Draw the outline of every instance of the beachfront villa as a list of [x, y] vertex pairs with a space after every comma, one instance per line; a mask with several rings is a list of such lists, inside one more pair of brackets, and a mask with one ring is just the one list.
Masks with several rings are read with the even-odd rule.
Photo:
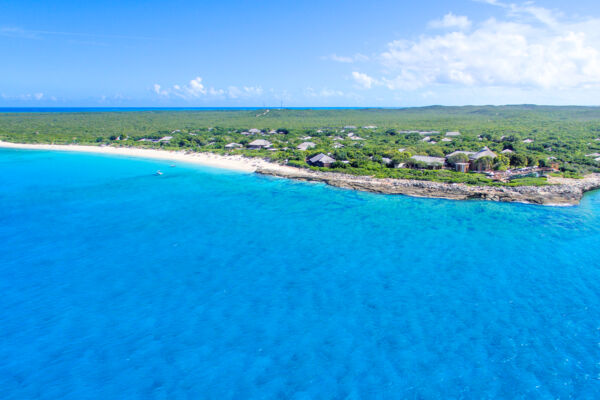
[[428, 168], [435, 169], [440, 169], [446, 164], [446, 159], [442, 157], [436, 157], [420, 155], [415, 155], [410, 158], [415, 161], [419, 164], [424, 165]]
[[266, 149], [271, 147], [272, 146], [271, 142], [268, 141], [263, 139], [259, 139], [251, 142], [247, 145], [248, 150], [249, 149]]
[[322, 153], [319, 154], [307, 160], [307, 163], [310, 165], [319, 167], [323, 167], [327, 168], [331, 166], [336, 160], [333, 158], [329, 156]]
[[[411, 159], [417, 162], [416, 165], [424, 166], [427, 168], [434, 169], [443, 168], [448, 165], [453, 166], [457, 172], [469, 172], [470, 170], [480, 172], [488, 171], [491, 167], [492, 162], [483, 162], [482, 158], [486, 157], [492, 160], [498, 156], [487, 147], [483, 147], [480, 151], [476, 152], [464, 151], [455, 151], [443, 157], [436, 157], [421, 155], [412, 156]], [[464, 155], [465, 161], [453, 162], [448, 161], [460, 154]]]

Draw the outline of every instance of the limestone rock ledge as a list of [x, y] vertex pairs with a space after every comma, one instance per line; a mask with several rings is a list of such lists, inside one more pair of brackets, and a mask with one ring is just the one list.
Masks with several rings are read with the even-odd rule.
[[388, 178], [382, 179], [365, 176], [358, 176], [339, 173], [323, 172], [285, 166], [261, 165], [256, 168], [256, 173], [304, 181], [322, 182], [335, 187], [385, 194], [399, 194], [417, 197], [440, 198], [458, 200], [477, 199], [495, 201], [561, 206], [578, 205], [585, 192], [600, 188], [600, 174], [591, 174], [582, 179], [550, 178], [547, 186], [496, 187], [492, 186], [475, 186], [458, 183], [445, 183], [426, 181]]

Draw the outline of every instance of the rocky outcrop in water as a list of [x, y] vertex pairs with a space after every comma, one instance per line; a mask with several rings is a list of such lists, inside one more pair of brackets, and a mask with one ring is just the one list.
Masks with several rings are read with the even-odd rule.
[[550, 185], [537, 187], [533, 186], [509, 187], [497, 186], [475, 186], [457, 183], [445, 183], [426, 181], [399, 179], [381, 179], [364, 176], [358, 176], [336, 173], [315, 171], [291, 167], [262, 165], [257, 168], [256, 173], [306, 181], [322, 182], [337, 187], [386, 194], [399, 194], [417, 197], [441, 198], [458, 200], [477, 199], [494, 201], [513, 202], [547, 205], [575, 205], [579, 203], [584, 193], [588, 191], [600, 188], [600, 174], [589, 175], [582, 179], [550, 179]]

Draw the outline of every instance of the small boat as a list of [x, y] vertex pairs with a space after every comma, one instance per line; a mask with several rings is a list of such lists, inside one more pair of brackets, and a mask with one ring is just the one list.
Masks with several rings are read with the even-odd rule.
[[155, 174], [157, 176], [164, 175], [162, 174], [164, 173], [159, 170], [157, 170]]

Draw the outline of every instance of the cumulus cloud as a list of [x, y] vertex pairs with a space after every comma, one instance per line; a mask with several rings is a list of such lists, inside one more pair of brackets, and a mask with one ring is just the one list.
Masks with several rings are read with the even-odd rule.
[[212, 87], [207, 87], [203, 84], [203, 80], [200, 76], [189, 81], [186, 85], [176, 84], [169, 88], [164, 88], [159, 84], [153, 84], [153, 92], [161, 97], [168, 98], [172, 97], [190, 100], [209, 97], [228, 97], [233, 99], [255, 97], [262, 95], [263, 89], [259, 86], [245, 86], [241, 87], [233, 86], [229, 86], [226, 90]]
[[352, 73], [352, 77], [356, 83], [360, 86], [364, 88], [369, 89], [379, 82], [374, 78], [364, 73], [358, 72], [359, 71], [355, 71], [353, 72]]
[[442, 19], [430, 21], [428, 25], [431, 28], [441, 29], [450, 28], [457, 28], [461, 30], [465, 30], [471, 27], [471, 22], [468, 17], [464, 16], [458, 16], [451, 13], [446, 14]]
[[387, 50], [379, 57], [386, 72], [380, 79], [371, 78], [365, 74], [353, 73], [354, 80], [369, 89], [378, 80], [390, 89], [412, 90], [433, 85], [453, 85], [477, 87], [511, 87], [553, 89], [587, 88], [600, 86], [600, 19], [568, 20], [558, 12], [535, 6], [531, 2], [524, 5], [507, 4], [492, 0], [486, 3], [507, 9], [505, 20], [491, 18], [479, 24], [469, 31], [465, 31], [468, 20], [449, 14], [433, 25], [440, 27], [455, 27], [451, 31], [438, 35], [424, 35], [415, 40], [395, 40], [387, 45]]

